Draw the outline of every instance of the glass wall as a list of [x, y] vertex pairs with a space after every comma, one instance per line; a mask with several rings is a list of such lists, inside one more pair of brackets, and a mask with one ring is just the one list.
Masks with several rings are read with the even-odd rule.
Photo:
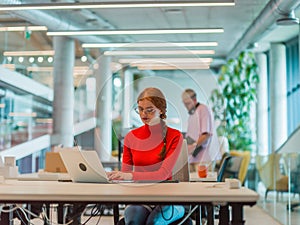
[[300, 124], [300, 87], [299, 54], [299, 45], [298, 38], [296, 38], [286, 43], [287, 53], [287, 98], [288, 106], [287, 104], [288, 116], [288, 134], [290, 135]]
[[[27, 145], [26, 149], [19, 148], [20, 144], [23, 144], [41, 136], [52, 133], [52, 102], [46, 99], [9, 85], [7, 83], [0, 81], [0, 153], [5, 155], [7, 150], [16, 149], [16, 154], [15, 154], [19, 168], [19, 172], [22, 173], [34, 172], [44, 167], [44, 160], [45, 152], [50, 150], [50, 147], [45, 149], [38, 149], [39, 151], [24, 157], [24, 152], [33, 152], [29, 149], [31, 145]], [[31, 147], [37, 147], [36, 145]]]
[[[258, 181], [255, 190], [259, 193], [261, 197], [258, 204], [261, 207], [269, 214], [282, 224], [289, 225], [295, 225], [300, 223], [300, 170], [300, 151], [299, 147], [300, 129], [300, 85], [299, 62], [299, 43], [298, 37], [285, 43], [286, 49], [287, 81], [286, 85], [287, 89], [287, 122], [288, 138], [278, 151], [271, 153], [269, 149], [269, 155], [259, 155], [255, 156], [255, 164], [258, 177]], [[269, 134], [271, 131], [271, 124], [269, 127]], [[271, 74], [268, 74], [268, 80], [270, 78]], [[270, 101], [270, 93], [269, 95], [269, 103]], [[269, 54], [266, 55], [269, 59]]]
[[0, 84], [1, 91], [2, 95], [0, 97], [0, 121], [1, 125], [0, 136], [0, 150], [3, 150], [27, 141], [39, 136], [46, 134], [52, 133], [52, 103], [46, 100], [24, 92], [20, 90], [16, 90], [10, 89], [1, 83]]

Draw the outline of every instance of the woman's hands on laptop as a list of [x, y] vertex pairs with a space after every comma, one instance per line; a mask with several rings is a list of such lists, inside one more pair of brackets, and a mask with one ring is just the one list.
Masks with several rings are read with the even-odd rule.
[[132, 173], [127, 173], [119, 171], [114, 171], [110, 172], [106, 172], [107, 174], [108, 179], [111, 180], [132, 180], [133, 176]]

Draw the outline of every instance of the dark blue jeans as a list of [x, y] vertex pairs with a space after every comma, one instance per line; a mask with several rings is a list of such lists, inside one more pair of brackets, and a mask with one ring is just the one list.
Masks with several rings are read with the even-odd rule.
[[172, 205], [156, 206], [155, 208], [151, 209], [146, 206], [140, 205], [130, 205], [125, 208], [124, 216], [125, 224], [128, 225], [167, 225], [183, 217], [185, 212], [185, 210], [183, 206], [179, 205]]

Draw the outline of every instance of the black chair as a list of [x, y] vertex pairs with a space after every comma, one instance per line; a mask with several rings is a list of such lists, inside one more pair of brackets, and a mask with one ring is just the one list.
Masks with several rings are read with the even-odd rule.
[[[291, 171], [291, 179], [290, 177], [291, 183], [291, 191], [294, 193], [298, 193], [300, 196], [300, 178], [299, 180], [300, 174], [300, 163], [295, 170]], [[295, 210], [293, 209], [300, 206], [300, 202], [294, 202], [289, 205], [288, 203], [287, 205], [287, 209], [293, 211]]]
[[[226, 169], [229, 165], [229, 163], [232, 157], [230, 154], [225, 153], [222, 157], [222, 158], [218, 167], [217, 165], [218, 171], [217, 182], [223, 182], [225, 179], [225, 175]], [[218, 207], [220, 212], [220, 210], [226, 210], [226, 207], [209, 205], [206, 205], [207, 213], [207, 225], [213, 225], [214, 223], [214, 219], [219, 217], [217, 216], [219, 215], [215, 215], [215, 207]]]
[[[205, 205], [200, 205], [201, 207], [201, 209], [196, 209], [199, 211], [197, 212], [201, 214], [201, 217], [206, 217], [207, 221], [207, 225], [214, 225], [214, 219], [219, 217], [217, 216], [219, 215], [215, 215], [215, 207], [218, 207], [219, 211], [222, 210], [226, 210], [226, 207], [218, 206], [216, 206], [209, 204]], [[222, 182], [226, 179], [225, 174], [226, 170], [230, 164], [230, 161], [232, 157], [229, 153], [225, 153], [222, 157], [222, 158], [218, 166], [215, 167], [219, 170], [218, 171], [217, 182]], [[194, 214], [194, 219], [196, 219], [196, 217]]]
[[225, 179], [224, 174], [225, 176], [226, 168], [227, 168], [232, 157], [232, 156], [226, 154], [226, 155], [223, 156], [221, 160], [219, 169], [218, 171], [217, 182], [223, 182]]

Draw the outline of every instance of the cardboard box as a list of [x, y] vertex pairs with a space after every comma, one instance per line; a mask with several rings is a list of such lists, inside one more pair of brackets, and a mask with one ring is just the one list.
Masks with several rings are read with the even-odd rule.
[[44, 171], [47, 172], [65, 173], [67, 173], [66, 167], [65, 166], [60, 156], [59, 152], [46, 152], [45, 163], [45, 167]]

